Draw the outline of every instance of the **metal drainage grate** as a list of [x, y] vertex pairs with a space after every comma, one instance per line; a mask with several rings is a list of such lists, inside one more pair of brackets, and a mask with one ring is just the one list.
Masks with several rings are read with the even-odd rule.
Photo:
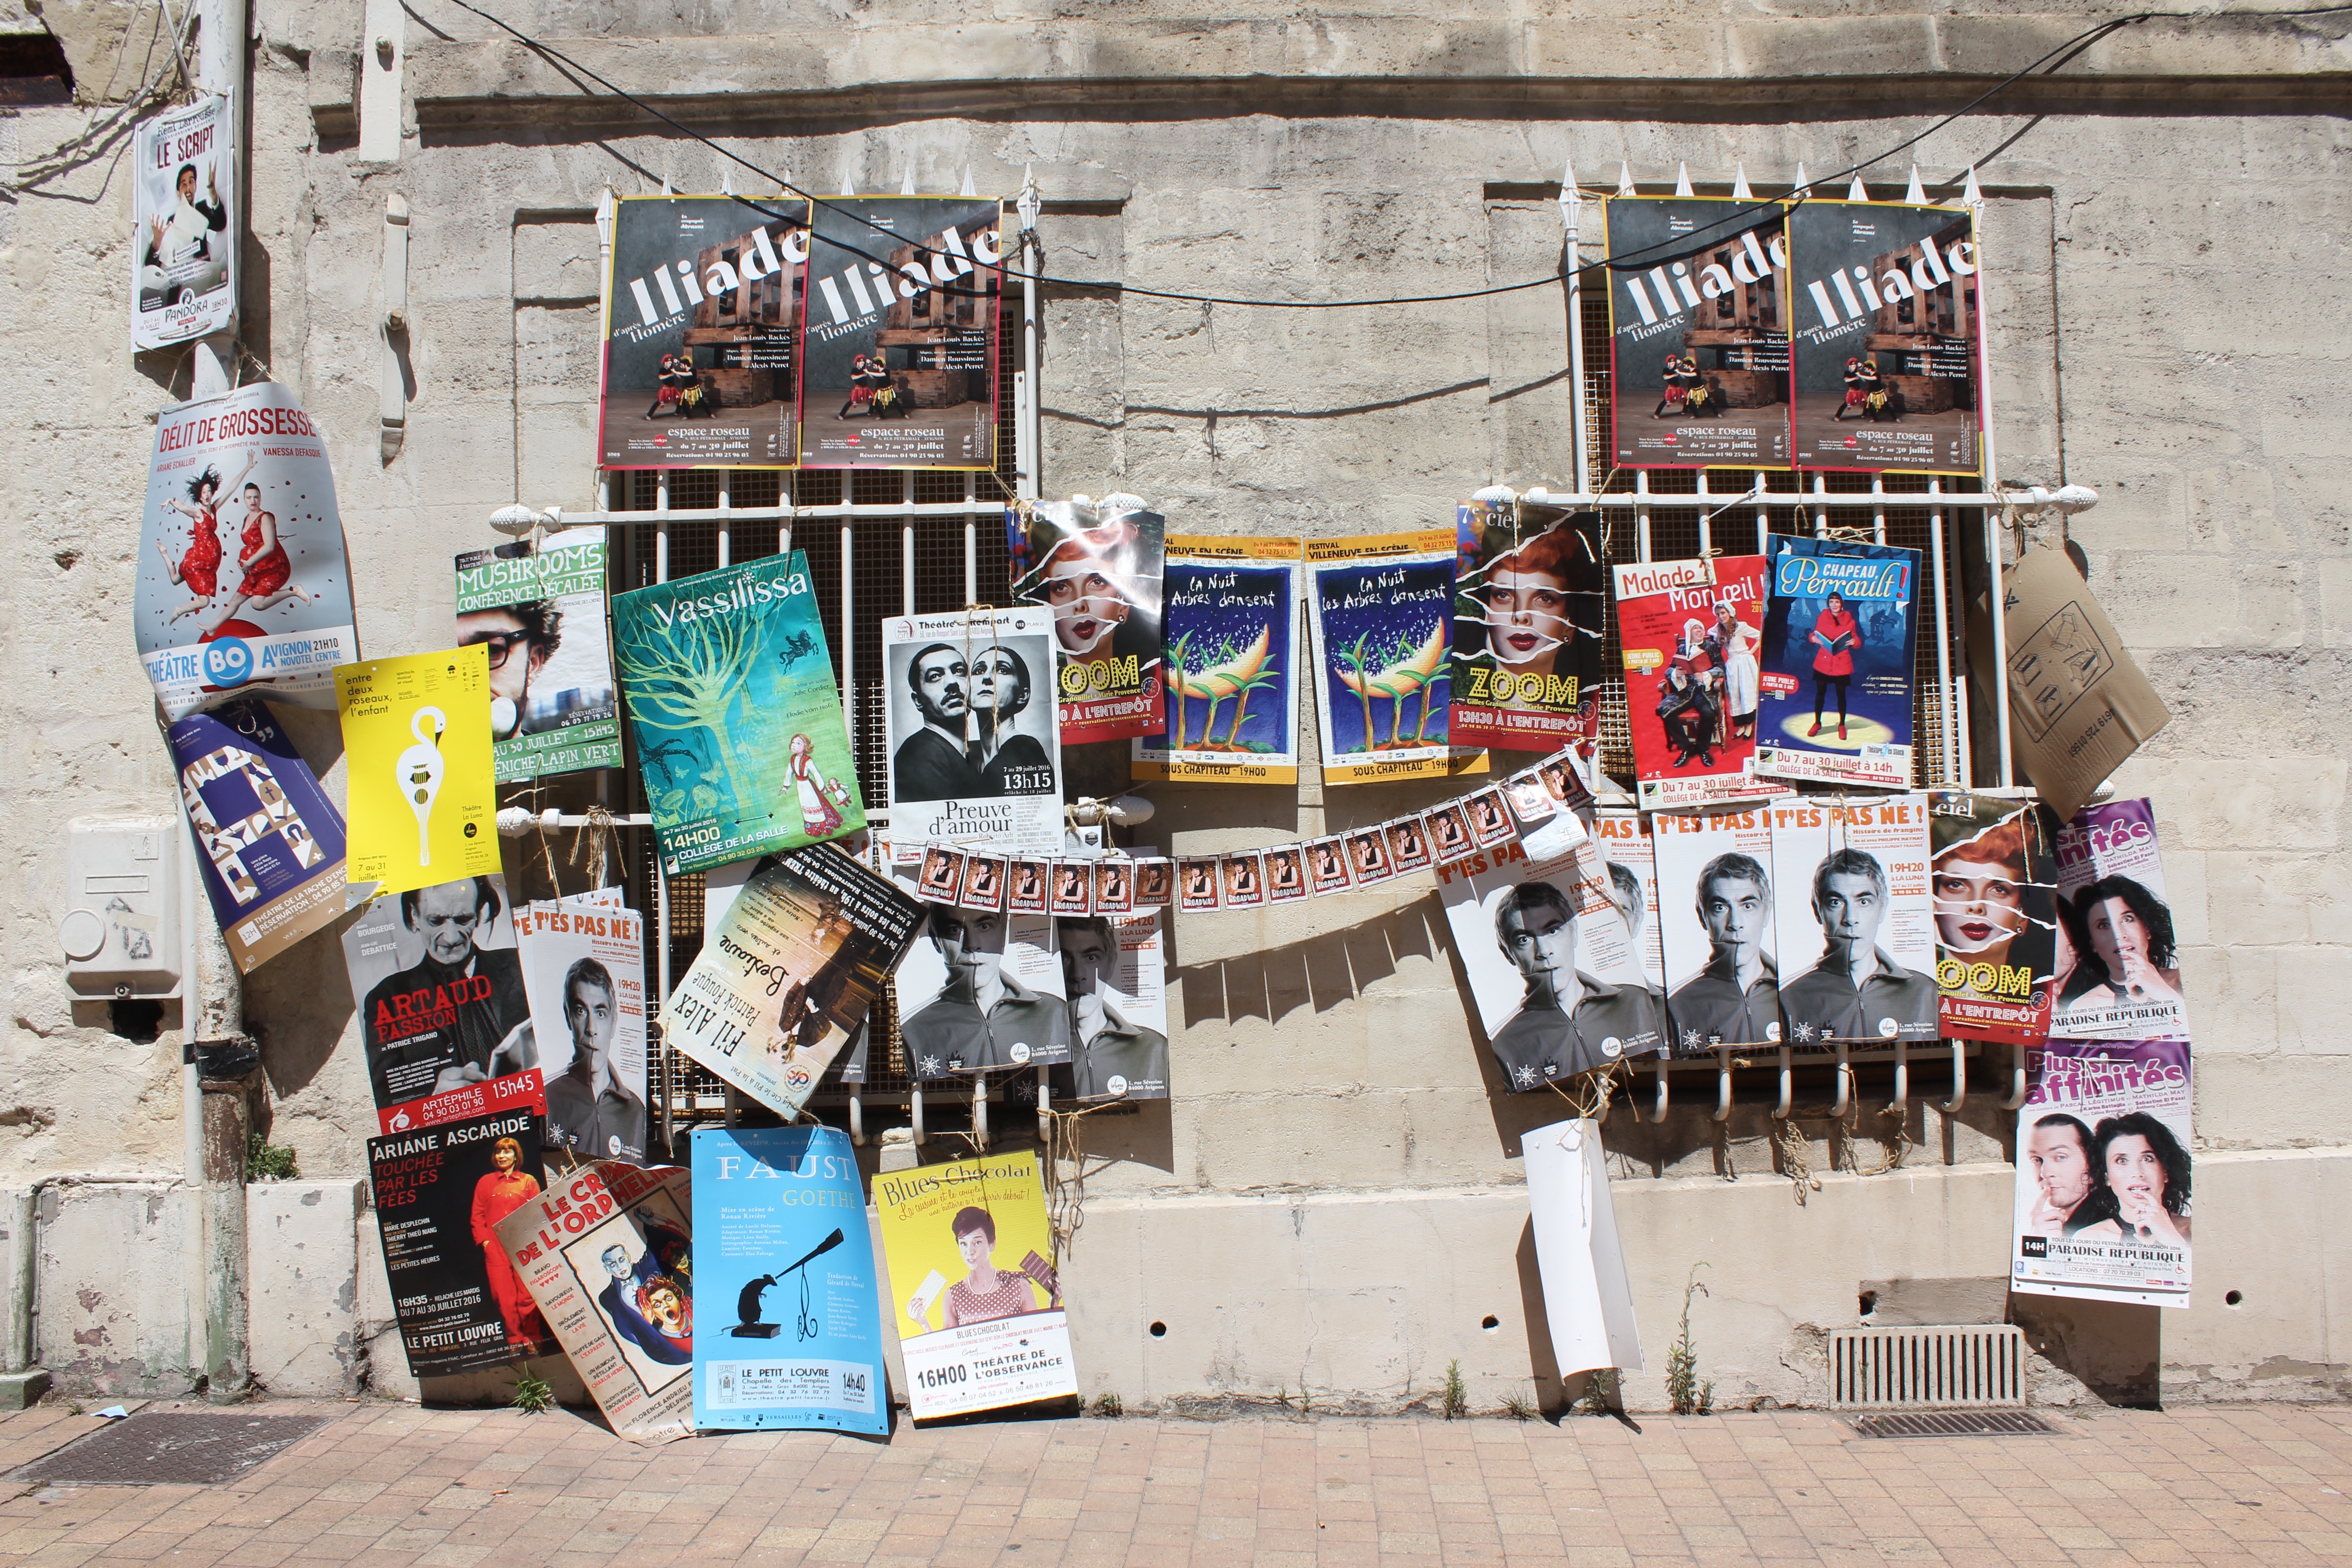
[[1857, 1418], [1853, 1426], [1862, 1436], [1879, 1438], [1957, 1436], [1999, 1435], [2054, 1435], [2056, 1430], [2032, 1415], [2011, 1411], [1945, 1411], [1878, 1415]]
[[236, 1479], [327, 1424], [328, 1417], [249, 1415], [237, 1412], [142, 1411], [97, 1431], [13, 1472], [13, 1479], [28, 1481], [84, 1485], [217, 1484]]

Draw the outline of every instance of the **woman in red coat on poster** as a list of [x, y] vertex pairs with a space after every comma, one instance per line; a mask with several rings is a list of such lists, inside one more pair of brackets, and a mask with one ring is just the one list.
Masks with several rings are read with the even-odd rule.
[[504, 1321], [509, 1342], [520, 1348], [536, 1347], [549, 1339], [547, 1328], [527, 1289], [516, 1274], [494, 1228], [500, 1221], [541, 1194], [538, 1179], [518, 1170], [522, 1152], [520, 1142], [509, 1136], [499, 1140], [493, 1146], [494, 1171], [478, 1181], [469, 1218], [474, 1239], [483, 1249], [489, 1288]]
[[1853, 652], [1864, 644], [1859, 620], [1848, 611], [1841, 594], [1830, 593], [1810, 637], [1814, 648], [1815, 717], [1808, 737], [1821, 735], [1826, 689], [1833, 684], [1839, 703], [1838, 739], [1846, 740], [1849, 683], [1853, 668]]

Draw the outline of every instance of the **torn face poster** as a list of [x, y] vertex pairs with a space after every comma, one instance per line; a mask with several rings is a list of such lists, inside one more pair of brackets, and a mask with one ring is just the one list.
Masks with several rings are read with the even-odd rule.
[[457, 556], [457, 642], [460, 647], [483, 644], [488, 655], [496, 777], [501, 783], [622, 764], [617, 695], [606, 628], [606, 543], [600, 528], [535, 545], [528, 539]]
[[1456, 572], [1448, 731], [1453, 743], [1543, 752], [1598, 734], [1598, 694], [1609, 587], [1599, 515], [1522, 500], [1461, 502], [1456, 509]]
[[1759, 655], [1766, 621], [1767, 562], [1762, 556], [1733, 556], [1616, 566], [1613, 570], [1628, 710], [1640, 805], [1651, 811], [1789, 794], [1793, 786], [1756, 773], [1760, 684]]
[[2037, 1046], [2049, 1033], [2057, 937], [2057, 820], [2040, 805], [2007, 797], [1940, 790], [1928, 796], [1941, 1035], [1949, 1037]]
[[1307, 541], [1306, 549], [1315, 654], [1321, 679], [1317, 697], [1325, 780], [1336, 784], [1485, 772], [1488, 763], [1484, 751], [1456, 752], [1449, 742], [1448, 705], [1456, 557], [1452, 530]]
[[1623, 468], [1729, 468], [1774, 469], [1791, 466], [1786, 204], [1730, 198], [1619, 196], [1606, 201], [1614, 463]]
[[1166, 712], [1162, 729], [1133, 744], [1132, 777], [1139, 780], [1288, 784], [1297, 778], [1296, 719], [1301, 540], [1294, 536], [1214, 538], [1171, 534], [1166, 541], [1165, 614]]
[[1165, 522], [1160, 514], [1109, 497], [1098, 504], [1072, 500], [1034, 503], [1026, 515], [1008, 508], [1005, 521], [1013, 563], [1013, 598], [1046, 608], [1052, 616], [1061, 737], [1066, 745], [1152, 735], [1162, 728], [1162, 592]]
[[1769, 604], [1762, 639], [1761, 713], [1757, 728], [1756, 772], [1769, 778], [1901, 789], [1912, 783], [1914, 654], [1919, 598], [1919, 551], [1862, 542], [1776, 535], [1769, 540]]
[[1071, 1082], [1073, 1094], [1081, 1101], [1113, 1099], [1150, 1100], [1169, 1098], [1168, 1011], [1160, 910], [1153, 910], [1118, 915], [1058, 916], [1055, 921], [1055, 942], [1071, 1021]]
[[2191, 1303], [2192, 1056], [2188, 1040], [2053, 1040], [2028, 1054], [2029, 1090], [2020, 1115], [2011, 1288], [2017, 1292], [2185, 1308]]
[[181, 720], [167, 730], [185, 817], [197, 849], [205, 890], [233, 961], [243, 974], [340, 919], [345, 911], [345, 837], [342, 819], [264, 703], [248, 700]]
[[2060, 973], [2050, 1033], [2065, 1037], [2175, 1038], [2188, 1036], [2174, 921], [2168, 898], [2152, 805], [2144, 798], [2086, 807], [2059, 828], [2056, 837], [2060, 929], [2056, 969]]
[[578, 1157], [643, 1163], [647, 1123], [647, 1072], [643, 920], [634, 910], [580, 900], [556, 900], [533, 905], [517, 913], [519, 951], [544, 1076], [550, 1143]]
[[1069, 1060], [1069, 1030], [1061, 963], [1054, 952], [1052, 919], [1044, 913], [1014, 914], [929, 903], [922, 937], [909, 945], [895, 973], [895, 995], [908, 1075], [919, 1081], [961, 1073], [999, 1071]]
[[1701, 811], [1654, 813], [1649, 818], [1658, 890], [1657, 909], [1675, 1055], [1698, 1055], [1723, 1046], [1779, 1044], [1783, 1037], [1779, 991], [1780, 970], [1776, 961], [1772, 827], [1766, 808], [1733, 806]]

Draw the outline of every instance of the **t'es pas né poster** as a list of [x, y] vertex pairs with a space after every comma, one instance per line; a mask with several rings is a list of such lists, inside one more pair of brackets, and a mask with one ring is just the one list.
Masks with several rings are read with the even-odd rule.
[[614, 205], [599, 417], [599, 464], [608, 468], [790, 468], [797, 462], [795, 349], [801, 310], [801, 274], [807, 258], [808, 204], [802, 200], [663, 195], [620, 198]]
[[1631, 732], [1640, 805], [1650, 810], [1696, 806], [1789, 793], [1789, 784], [1758, 777], [1755, 770], [1760, 693], [1759, 651], [1764, 637], [1767, 563], [1759, 555], [1621, 565], [1613, 568]]
[[1296, 721], [1299, 574], [1303, 545], [1297, 537], [1217, 537], [1170, 535], [1164, 587], [1167, 690], [1164, 726], [1150, 737], [1136, 741], [1131, 769], [1135, 779], [1245, 784], [1296, 784], [1297, 776]]
[[620, 764], [622, 758], [616, 689], [605, 623], [606, 544], [602, 530], [537, 544], [527, 539], [457, 556], [457, 641], [460, 647], [485, 644], [489, 665], [495, 764], [499, 783]]
[[1056, 663], [1055, 674], [1062, 740], [1072, 744], [1151, 735], [1162, 727], [1162, 587], [1165, 523], [1160, 513], [1109, 497], [1101, 502], [1051, 501], [1005, 512], [1015, 601], [1041, 605], [1051, 613]]
[[1875, 801], [1840, 804], [1794, 798], [1769, 805], [1780, 1003], [1788, 1044], [1801, 1046], [1931, 1042], [1937, 1036], [1938, 995], [1936, 980], [1933, 909], [1929, 897], [1927, 807], [1925, 795], [1897, 795]]
[[900, 863], [920, 858], [929, 843], [1049, 855], [1063, 844], [1060, 731], [1052, 688], [1056, 663], [1051, 616], [1041, 606], [890, 617], [882, 623], [892, 855]]
[[967, 197], [844, 195], [815, 202], [797, 366], [800, 379], [800, 462], [810, 468], [988, 469], [996, 459], [1001, 203]]
[[1483, 752], [1457, 757], [1449, 741], [1448, 711], [1456, 560], [1454, 530], [1430, 531], [1307, 541], [1309, 606], [1319, 682], [1318, 707], [1326, 781], [1342, 784], [1483, 772], [1487, 764]]
[[261, 701], [242, 701], [177, 721], [166, 731], [206, 894], [233, 960], [243, 974], [339, 919], [345, 910], [345, 839], [343, 821], [300, 756]]
[[1796, 781], [1902, 788], [1911, 784], [1913, 757], [1913, 671], [1921, 553], [1906, 548], [1823, 538], [1775, 536], [1769, 542], [1769, 602], [1761, 650], [1763, 698], [1756, 732], [1758, 773]]
[[1772, 825], [1764, 806], [1653, 813], [1649, 819], [1657, 889], [1656, 905], [1674, 1055], [1696, 1055], [1719, 1047], [1780, 1043], [1784, 1038], [1780, 1001], [1780, 967], [1776, 952]]
[[1449, 728], [1453, 743], [1544, 752], [1598, 732], [1598, 692], [1609, 585], [1597, 511], [1572, 512], [1524, 500], [1473, 501], [1457, 505], [1455, 601], [1453, 634]]
[[1618, 196], [1605, 202], [1612, 343], [1613, 461], [1626, 468], [1787, 468], [1791, 460], [1786, 204], [1732, 198]]

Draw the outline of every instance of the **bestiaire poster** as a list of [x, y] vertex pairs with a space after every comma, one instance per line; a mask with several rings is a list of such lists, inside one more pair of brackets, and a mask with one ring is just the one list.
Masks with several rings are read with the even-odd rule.
[[132, 153], [131, 334], [134, 350], [162, 349], [235, 330], [237, 319], [239, 230], [235, 99], [209, 94], [137, 125]]
[[[962, 906], [952, 891], [946, 900], [929, 903], [922, 936], [910, 944], [894, 976], [897, 1009], [908, 1075], [919, 1081], [958, 1073], [998, 1071], [1069, 1060], [1069, 1034], [1061, 962], [1054, 951], [1054, 921], [1042, 910], [1025, 913]], [[912, 868], [900, 868], [896, 876], [911, 890], [916, 879]], [[929, 859], [944, 862], [961, 856], [936, 848]]]
[[2186, 1308], [2190, 1304], [2192, 1094], [2190, 1043], [2184, 1039], [2053, 1040], [2028, 1054], [2029, 1090], [2018, 1121], [2016, 1201], [2011, 1289], [2018, 1292]]
[[567, 900], [538, 903], [516, 913], [519, 950], [546, 1093], [549, 1144], [580, 1158], [644, 1163], [647, 1126], [647, 1070], [644, 922], [639, 912], [608, 903]]
[[1165, 522], [1160, 514], [1113, 497], [1100, 502], [1053, 501], [1005, 512], [1014, 600], [1050, 611], [1055, 654], [1055, 679], [1061, 739], [1070, 744], [1154, 735], [1163, 726], [1162, 608]]
[[599, 466], [608, 468], [790, 468], [797, 463], [795, 351], [801, 317], [801, 273], [807, 258], [808, 204], [801, 199], [655, 195], [616, 200], [606, 301], [599, 416]]
[[[411, 1125], [449, 1119], [439, 1110], [439, 1097], [499, 1083], [539, 1065], [514, 922], [501, 877], [492, 874], [376, 898], [341, 936], [352, 993], [357, 1006], [369, 1079], [385, 1132], [398, 1130], [392, 1117], [405, 1109]], [[502, 1109], [510, 1098], [503, 1092], [482, 1102], [484, 1110]], [[536, 1097], [541, 1088], [535, 1079], [523, 1092]]]
[[1756, 776], [1760, 688], [1759, 652], [1764, 639], [1767, 569], [1762, 556], [1734, 556], [1617, 566], [1613, 569], [1631, 732], [1640, 805], [1646, 810], [1682, 808], [1790, 793], [1790, 785]]
[[613, 599], [614, 644], [648, 805], [667, 869], [675, 875], [840, 837], [864, 827], [865, 811], [826, 639], [804, 552], [796, 551], [622, 594]]
[[159, 413], [144, 507], [134, 604], [139, 653], [168, 719], [239, 695], [266, 697], [323, 709], [333, 704], [333, 671], [360, 656], [339, 510], [323, 437], [284, 386], [264, 382]]
[[1796, 466], [1811, 469], [1975, 475], [1980, 467], [1979, 431], [1983, 407], [1979, 373], [1982, 328], [1974, 218], [1969, 208], [1808, 199], [1789, 209], [1787, 240], [1795, 326], [1792, 336]]
[[1456, 510], [1456, 560], [1450, 689], [1449, 736], [1454, 744], [1544, 752], [1598, 733], [1598, 694], [1610, 574], [1601, 552], [1600, 514], [1517, 501], [1460, 503]]
[[1940, 790], [1930, 795], [1931, 886], [1936, 927], [1942, 1036], [2032, 1046], [2045, 1038], [2050, 1027], [2057, 930], [2057, 821], [2043, 806], [2007, 797]]
[[2051, 1035], [2076, 1038], [2185, 1038], [2188, 1034], [2174, 921], [2168, 903], [2152, 805], [2143, 798], [2086, 807], [2056, 831], [2060, 927]]
[[167, 730], [187, 823], [197, 849], [205, 890], [233, 961], [243, 974], [338, 920], [346, 911], [344, 822], [264, 703], [247, 700], [181, 720]]
[[1777, 801], [1769, 807], [1780, 1005], [1788, 1043], [1800, 1046], [1932, 1042], [1937, 1037], [1939, 1014], [1926, 795], [1914, 794], [1842, 805], [1807, 800]]
[[844, 195], [814, 204], [798, 360], [800, 381], [800, 462], [808, 468], [989, 469], [996, 460], [1001, 203], [967, 197]]
[[693, 1415], [698, 1427], [733, 1430], [773, 1428], [829, 1429], [880, 1436], [889, 1430], [877, 1259], [856, 1152], [845, 1132], [822, 1125], [740, 1130], [705, 1125], [692, 1134], [693, 1234], [698, 1245], [703, 1322], [693, 1361]]
[[1656, 911], [1668, 989], [1666, 1005], [1675, 1055], [1700, 1055], [1720, 1047], [1778, 1044], [1784, 1038], [1779, 994], [1782, 969], [1776, 958], [1772, 827], [1767, 808], [1759, 806], [1654, 813], [1650, 819], [1657, 889]]
[[1824, 784], [1902, 788], [1912, 783], [1913, 675], [1921, 553], [1906, 548], [1824, 538], [1775, 535], [1769, 542], [1769, 600], [1762, 647], [1762, 707], [1757, 729], [1757, 773], [1769, 777]]
[[1483, 772], [1487, 764], [1484, 752], [1457, 756], [1449, 741], [1448, 712], [1456, 555], [1452, 530], [1307, 541], [1311, 623], [1320, 679], [1317, 702], [1326, 783], [1350, 784]]
[[347, 763], [349, 813], [348, 873], [352, 888], [373, 885], [377, 896], [418, 889], [460, 878], [493, 875], [500, 870], [487, 647], [476, 647], [374, 660], [337, 668], [335, 679]]
[[874, 1184], [877, 1226], [888, 1268], [893, 1320], [899, 1333], [911, 1415], [919, 1421], [1074, 1395], [1078, 1392], [1040, 1166], [1035, 1152], [1024, 1151], [876, 1176]]
[[892, 855], [899, 864], [920, 858], [927, 845], [985, 846], [992, 850], [1051, 854], [1063, 845], [1060, 731], [1051, 684], [1056, 666], [1052, 617], [1040, 606], [889, 617], [881, 624]]
[[499, 784], [622, 763], [616, 689], [606, 628], [606, 541], [599, 529], [537, 545], [526, 539], [457, 556], [457, 644], [483, 644], [488, 658], [496, 775]]
[[1133, 742], [1132, 777], [1140, 780], [1286, 784], [1297, 783], [1297, 667], [1301, 541], [1295, 537], [1217, 537], [1170, 535], [1164, 587], [1167, 690], [1164, 725], [1151, 736]]
[[1605, 202], [1612, 350], [1613, 462], [1622, 468], [1728, 468], [1774, 469], [1790, 467], [1790, 342], [1785, 204], [1732, 198], [1617, 196]]

